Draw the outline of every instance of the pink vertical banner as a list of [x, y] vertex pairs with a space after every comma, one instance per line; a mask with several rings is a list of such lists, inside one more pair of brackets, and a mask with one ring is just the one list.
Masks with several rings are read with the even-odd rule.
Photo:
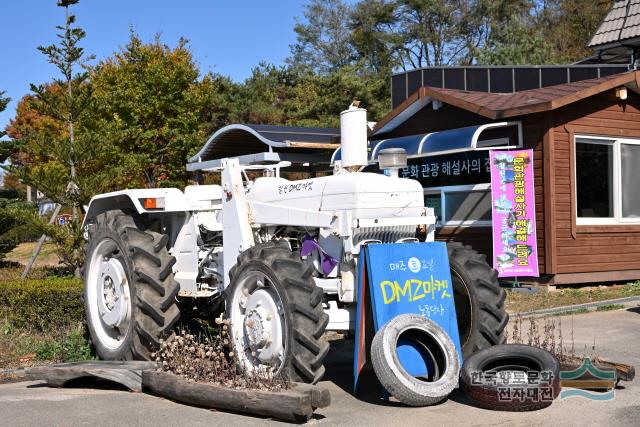
[[498, 272], [500, 277], [520, 277], [524, 276], [539, 277], [537, 249], [534, 182], [533, 159], [533, 149], [508, 151], [490, 150], [491, 176], [493, 252], [493, 266]]

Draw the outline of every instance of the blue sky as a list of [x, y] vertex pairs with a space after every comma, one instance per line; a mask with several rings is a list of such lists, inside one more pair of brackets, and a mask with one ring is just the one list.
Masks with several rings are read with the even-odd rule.
[[[94, 54], [98, 60], [108, 56], [128, 41], [130, 26], [147, 42], [157, 33], [161, 33], [163, 42], [173, 46], [181, 36], [190, 40], [190, 47], [203, 73], [212, 71], [227, 75], [236, 80], [242, 80], [250, 75], [251, 69], [262, 60], [281, 65], [289, 53], [289, 45], [295, 42], [294, 26], [296, 17], [302, 17], [304, 0], [128, 0], [81, 0], [80, 4], [71, 7], [78, 23], [88, 33], [82, 44], [87, 53]], [[13, 99], [5, 112], [0, 113], [0, 129], [4, 128], [14, 114], [17, 101], [29, 91], [29, 83], [44, 83], [58, 72], [35, 47], [50, 44], [56, 40], [54, 27], [64, 22], [64, 9], [55, 6], [56, 0], [1, 0], [0, 5], [0, 20], [3, 38], [0, 42], [0, 89]]]

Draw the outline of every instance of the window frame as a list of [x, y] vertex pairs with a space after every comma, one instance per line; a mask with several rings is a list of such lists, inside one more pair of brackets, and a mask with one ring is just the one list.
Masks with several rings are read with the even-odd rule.
[[[640, 218], [626, 218], [622, 216], [622, 165], [621, 146], [625, 144], [628, 145], [640, 145], [640, 139], [626, 138], [621, 138], [609, 136], [582, 134], [575, 134], [573, 144], [573, 156], [572, 160], [573, 172], [572, 180], [573, 182], [572, 189], [575, 199], [573, 215], [575, 219], [576, 226], [603, 225], [627, 225], [640, 224]], [[608, 145], [612, 146], [613, 166], [613, 174], [612, 178], [613, 182], [613, 217], [604, 218], [594, 217], [579, 217], [577, 212], [578, 208], [577, 177], [577, 143], [584, 144], [595, 144]]]
[[441, 211], [441, 216], [442, 220], [436, 222], [436, 227], [472, 227], [492, 227], [492, 220], [475, 220], [453, 221], [445, 221], [446, 216], [446, 204], [445, 199], [447, 193], [467, 193], [475, 191], [486, 191], [491, 192], [491, 183], [481, 183], [479, 184], [475, 184], [451, 186], [432, 187], [423, 191], [423, 195], [440, 195]]

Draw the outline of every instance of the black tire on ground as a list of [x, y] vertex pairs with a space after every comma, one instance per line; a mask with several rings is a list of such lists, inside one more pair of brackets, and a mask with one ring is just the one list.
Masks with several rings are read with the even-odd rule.
[[[149, 360], [153, 351], [159, 347], [161, 338], [170, 335], [180, 316], [176, 298], [180, 287], [173, 277], [172, 267], [175, 263], [175, 258], [170, 256], [166, 247], [168, 236], [147, 229], [141, 221], [136, 221], [132, 215], [119, 210], [112, 210], [99, 215], [93, 224], [88, 226], [89, 240], [85, 248], [86, 263], [90, 262], [93, 251], [102, 240], [109, 239], [115, 242], [116, 248], [112, 256], [120, 261], [125, 270], [131, 303], [131, 316], [126, 333], [119, 348], [111, 349], [105, 347], [98, 338], [91, 319], [86, 319], [92, 342], [100, 359], [109, 360]], [[86, 316], [90, 316], [89, 306], [92, 302], [87, 297], [87, 293], [89, 265], [84, 265], [85, 298], [84, 296]]]
[[292, 381], [316, 384], [325, 374], [323, 361], [329, 350], [329, 344], [324, 333], [329, 319], [322, 306], [323, 293], [313, 280], [314, 270], [311, 265], [303, 262], [298, 251], [292, 251], [286, 241], [278, 241], [259, 244], [241, 253], [238, 257], [237, 263], [230, 271], [230, 286], [225, 290], [227, 307], [225, 315], [229, 318], [231, 299], [236, 288], [245, 276], [256, 270], [266, 275], [276, 288], [281, 300], [288, 329], [285, 333], [284, 354], [284, 362], [281, 367], [275, 374]]
[[[550, 353], [542, 349], [526, 345], [516, 344], [494, 346], [475, 353], [464, 362], [461, 374], [461, 385], [465, 393], [474, 405], [485, 409], [521, 412], [541, 409], [551, 405], [553, 400], [557, 397], [561, 390], [559, 374], [560, 366], [556, 358]], [[502, 378], [500, 373], [505, 371], [518, 372], [527, 372], [526, 376], [521, 374], [511, 374], [511, 379], [504, 381], [505, 373]]]
[[[445, 399], [458, 384], [459, 374], [459, 360], [455, 345], [447, 333], [436, 323], [422, 316], [411, 314], [403, 314], [395, 317], [378, 330], [371, 344], [371, 359], [374, 370], [381, 384], [390, 394], [403, 403], [410, 406], [426, 406], [433, 405]], [[436, 366], [436, 375], [426, 379], [413, 377], [402, 367], [396, 351], [397, 341], [402, 337], [411, 340], [424, 346], [425, 350], [424, 357], [432, 357], [432, 364]]]
[[466, 358], [475, 352], [499, 344], [503, 344], [506, 340], [505, 329], [509, 319], [504, 306], [506, 294], [499, 284], [497, 278], [497, 272], [488, 265], [485, 256], [480, 254], [469, 247], [456, 242], [449, 242], [447, 246], [451, 272], [458, 325], [463, 357]]

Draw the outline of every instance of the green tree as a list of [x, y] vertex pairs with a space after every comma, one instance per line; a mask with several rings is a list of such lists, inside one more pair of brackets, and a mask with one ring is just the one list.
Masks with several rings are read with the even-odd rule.
[[552, 45], [546, 38], [542, 28], [526, 15], [514, 13], [493, 25], [490, 36], [484, 45], [475, 51], [477, 63], [483, 65], [524, 65], [553, 63], [555, 59]]
[[[39, 46], [38, 50], [47, 56], [49, 62], [57, 67], [63, 77], [59, 79], [54, 79], [54, 85], [65, 89], [61, 91], [52, 91], [50, 84], [38, 85], [31, 84], [31, 88], [40, 102], [36, 104], [42, 114], [47, 115], [66, 124], [68, 129], [68, 142], [67, 147], [57, 147], [54, 153], [59, 156], [58, 160], [68, 164], [69, 172], [69, 179], [65, 195], [58, 194], [49, 195], [63, 200], [72, 206], [74, 220], [77, 216], [77, 208], [80, 202], [78, 197], [80, 193], [77, 181], [78, 150], [75, 132], [76, 125], [91, 99], [90, 92], [90, 87], [87, 83], [88, 72], [83, 68], [92, 57], [85, 57], [83, 48], [79, 44], [85, 36], [84, 30], [74, 26], [76, 20], [75, 15], [70, 14], [69, 7], [78, 3], [80, 0], [58, 0], [57, 5], [65, 10], [65, 25], [55, 27], [61, 32], [57, 35], [60, 40], [58, 44], [54, 44], [47, 46]], [[42, 185], [36, 186], [42, 190]]]
[[218, 100], [216, 90], [222, 87], [222, 92], [231, 90], [232, 84], [226, 79], [209, 75], [199, 80], [199, 71], [183, 38], [174, 49], [163, 44], [158, 36], [152, 43], [145, 43], [136, 35], [132, 33], [129, 43], [111, 57], [99, 62], [91, 77], [95, 105], [86, 126], [97, 146], [101, 146], [101, 168], [113, 174], [108, 183], [114, 188], [140, 187], [181, 186], [190, 178], [185, 169], [186, 160], [200, 147], [206, 135], [205, 130], [211, 126], [203, 122], [207, 118], [217, 123], [224, 121], [228, 112], [214, 109], [209, 103]]
[[53, 202], [70, 207], [76, 204], [86, 204], [92, 195], [102, 188], [104, 180], [103, 171], [96, 163], [100, 149], [100, 145], [94, 145], [93, 140], [84, 128], [83, 123], [86, 119], [86, 114], [75, 125], [74, 151], [76, 191], [69, 192], [70, 172], [68, 160], [70, 155], [68, 126], [66, 122], [43, 112], [48, 112], [50, 105], [63, 104], [67, 97], [65, 87], [54, 82], [39, 89], [46, 99], [46, 103], [39, 95], [27, 95], [18, 104], [15, 117], [9, 123], [7, 131], [16, 149], [11, 155], [11, 163], [5, 168], [13, 181], [20, 181], [35, 187]]
[[238, 88], [238, 102], [234, 116], [235, 121], [256, 124], [266, 124], [283, 125], [291, 123], [291, 111], [288, 111], [288, 105], [292, 99], [294, 88], [297, 84], [297, 75], [290, 67], [277, 67], [271, 64], [262, 62], [252, 70], [252, 74]]
[[344, 66], [352, 64], [355, 58], [355, 52], [351, 40], [351, 31], [349, 26], [352, 7], [342, 0], [310, 0], [304, 6], [304, 21], [298, 21], [294, 28], [297, 36], [297, 42], [291, 46], [292, 54], [288, 62], [293, 65], [305, 67], [320, 73], [330, 73]]
[[546, 0], [538, 5], [536, 12], [537, 22], [543, 30], [545, 40], [550, 46], [553, 62], [560, 63], [570, 63], [588, 57], [594, 53], [586, 46], [602, 20], [612, 5], [613, 0]]
[[[0, 91], [0, 112], [4, 111], [10, 101], [10, 98], [8, 98], [4, 97], [5, 93], [5, 91]], [[7, 133], [3, 130], [0, 130], [0, 138], [4, 137]]]
[[36, 237], [33, 229], [24, 220], [24, 218], [38, 212], [35, 205], [19, 199], [17, 192], [16, 191], [0, 191], [0, 261], [4, 260], [7, 253], [11, 251], [20, 243]]
[[[15, 152], [15, 145], [11, 141], [1, 140], [6, 134], [5, 130], [0, 129], [0, 163], [5, 163], [8, 158]], [[4, 91], [0, 91], [0, 112], [4, 111], [10, 101], [10, 98], [4, 97], [5, 93]]]
[[357, 54], [358, 61], [363, 68], [373, 73], [381, 74], [383, 78], [388, 78], [394, 68], [402, 65], [398, 53], [402, 45], [402, 38], [398, 33], [398, 23], [396, 15], [396, 1], [382, 0], [360, 1], [353, 9], [350, 20], [351, 42]]

